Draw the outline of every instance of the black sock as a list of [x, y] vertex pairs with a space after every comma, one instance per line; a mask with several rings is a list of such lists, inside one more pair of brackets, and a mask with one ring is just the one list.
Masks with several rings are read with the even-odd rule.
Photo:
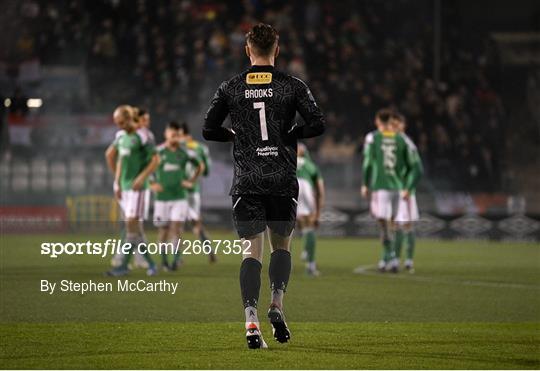
[[261, 282], [261, 273], [262, 265], [257, 259], [251, 258], [243, 259], [240, 269], [240, 284], [243, 303], [244, 307], [257, 307], [259, 297]]
[[278, 249], [271, 253], [269, 268], [269, 275], [271, 287], [272, 290], [281, 290], [285, 291], [289, 280], [291, 269], [291, 256], [289, 251], [282, 249]]

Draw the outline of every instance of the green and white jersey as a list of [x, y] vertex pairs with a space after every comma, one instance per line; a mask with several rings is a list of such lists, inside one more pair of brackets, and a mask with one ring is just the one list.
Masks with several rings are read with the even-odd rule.
[[163, 144], [158, 147], [157, 152], [160, 158], [160, 163], [155, 173], [155, 179], [163, 188], [163, 192], [156, 192], [156, 200], [163, 201], [181, 200], [187, 197], [188, 190], [181, 185], [181, 182], [190, 178], [187, 172], [188, 166], [199, 167], [200, 161], [195, 152], [187, 149], [183, 146], [179, 146], [175, 151]]
[[[148, 129], [139, 129], [130, 133], [123, 130], [117, 132], [115, 140], [113, 144], [117, 150], [119, 163], [121, 167], [120, 180], [120, 190], [131, 190], [133, 182], [136, 178], [149, 163], [156, 150], [153, 136]], [[146, 182], [144, 188], [148, 188], [148, 182]]]
[[409, 192], [413, 194], [416, 192], [416, 188], [420, 179], [423, 174], [423, 167], [420, 155], [416, 146], [412, 140], [406, 134], [402, 133], [404, 139], [408, 149], [408, 154], [410, 171], [406, 173], [401, 174], [405, 184], [410, 184]]
[[412, 165], [411, 152], [403, 136], [400, 134], [392, 132], [383, 132], [376, 130], [368, 134], [365, 139], [364, 149], [363, 170], [363, 180], [365, 185], [372, 190], [399, 190], [406, 189], [410, 190], [415, 187], [417, 181], [411, 171], [413, 166]]
[[[204, 165], [204, 170], [202, 174], [204, 176], [208, 176], [210, 169], [211, 165], [211, 161], [209, 151], [207, 146], [195, 140], [189, 140], [186, 144], [188, 150], [194, 151], [199, 159]], [[201, 189], [200, 180], [198, 180], [194, 187], [188, 190], [189, 193], [199, 193]], [[188, 172], [189, 176], [192, 176], [196, 168], [188, 165]]]
[[317, 183], [322, 177], [320, 172], [318, 168], [314, 162], [308, 157], [304, 156], [297, 159], [297, 177], [299, 181], [307, 181], [314, 190]]

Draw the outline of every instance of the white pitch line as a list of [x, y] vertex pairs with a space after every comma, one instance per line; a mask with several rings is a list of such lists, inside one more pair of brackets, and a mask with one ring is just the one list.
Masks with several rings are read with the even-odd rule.
[[466, 286], [495, 287], [493, 288], [510, 288], [533, 289], [540, 290], [540, 286], [538, 285], [517, 283], [499, 282], [495, 282], [472, 280], [463, 280], [439, 279], [427, 276], [419, 276], [415, 274], [401, 273], [396, 274], [388, 272], [382, 273], [373, 271], [372, 269], [377, 267], [374, 265], [367, 265], [363, 266], [359, 266], [353, 270], [353, 273], [358, 274], [396, 279], [404, 279], [419, 282], [424, 282], [444, 284], [458, 284]]
[[353, 270], [353, 273], [358, 274], [365, 274], [369, 273], [368, 271], [376, 267], [374, 266], [376, 265], [366, 265], [364, 266], [359, 266]]

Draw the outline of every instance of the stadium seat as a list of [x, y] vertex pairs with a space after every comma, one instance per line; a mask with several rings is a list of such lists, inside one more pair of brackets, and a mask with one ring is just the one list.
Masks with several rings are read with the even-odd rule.
[[90, 187], [95, 188], [101, 188], [105, 185], [104, 179], [106, 175], [106, 171], [105, 167], [103, 163], [99, 161], [97, 161], [92, 163], [90, 171], [90, 179], [89, 177], [90, 182], [89, 183]]
[[73, 192], [77, 193], [83, 191], [86, 187], [86, 175], [87, 171], [86, 164], [84, 160], [80, 158], [72, 158], [69, 163], [69, 189]]
[[67, 184], [66, 178], [67, 174], [66, 163], [58, 161], [51, 163], [50, 169], [51, 179], [50, 186], [51, 190], [56, 191], [64, 191], [66, 188], [66, 182]]
[[30, 174], [28, 163], [18, 161], [13, 163], [12, 168], [12, 177], [11, 179], [12, 189], [17, 192], [24, 192], [28, 190], [29, 184], [29, 172]]
[[86, 172], [86, 164], [84, 160], [85, 159], [78, 158], [74, 158], [69, 161], [69, 170], [70, 174], [78, 174], [76, 175], [85, 174]]
[[30, 166], [31, 170], [31, 187], [33, 191], [42, 191], [47, 189], [48, 183], [48, 163], [46, 159], [40, 158], [34, 158], [31, 162]]
[[0, 187], [3, 189], [7, 189], [9, 186], [9, 182], [11, 174], [10, 163], [7, 161], [2, 161], [0, 164]]

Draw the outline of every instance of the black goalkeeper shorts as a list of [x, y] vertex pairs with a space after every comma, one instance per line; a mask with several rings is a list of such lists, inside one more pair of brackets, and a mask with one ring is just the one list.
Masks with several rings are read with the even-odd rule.
[[253, 236], [264, 231], [267, 227], [273, 232], [285, 237], [289, 236], [292, 232], [296, 222], [297, 198], [295, 197], [264, 195], [232, 195], [234, 223], [240, 238], [245, 238]]

